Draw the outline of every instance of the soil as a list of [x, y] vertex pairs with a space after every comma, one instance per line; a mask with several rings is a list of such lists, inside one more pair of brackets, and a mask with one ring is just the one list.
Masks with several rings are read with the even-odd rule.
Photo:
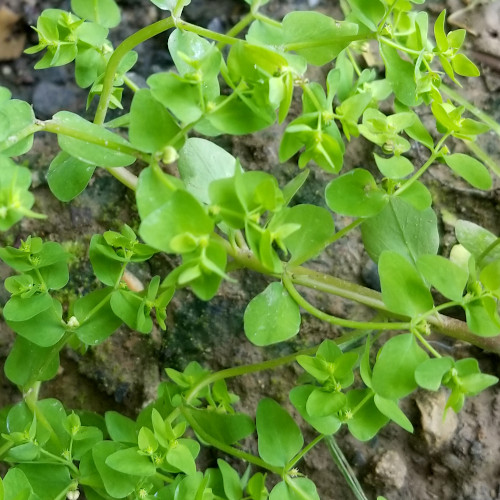
[[[193, 359], [214, 370], [237, 364], [250, 363], [285, 353], [339, 334], [335, 328], [306, 317], [298, 339], [283, 346], [260, 349], [248, 344], [242, 329], [242, 316], [249, 299], [266, 287], [267, 279], [248, 272], [239, 272], [237, 284], [225, 282], [214, 300], [204, 303], [185, 290], [178, 293], [168, 310], [167, 331], [154, 330], [151, 336], [140, 335], [124, 328], [83, 356], [68, 350], [62, 357], [62, 369], [56, 378], [43, 386], [43, 397], [57, 397], [69, 408], [84, 408], [102, 412], [113, 409], [133, 416], [154, 397], [158, 383], [165, 378], [164, 367], [182, 369]], [[369, 443], [359, 443], [344, 431], [335, 436], [370, 500], [381, 494], [392, 500], [500, 500], [500, 390], [497, 386], [469, 400], [460, 414], [442, 418], [445, 395], [418, 392], [406, 400], [403, 407], [416, 429], [412, 435], [391, 423]], [[86, 293], [97, 285], [85, 252], [91, 235], [119, 227], [124, 221], [137, 228], [138, 220], [131, 193], [104, 172], [98, 172], [85, 192], [71, 203], [61, 204], [50, 194], [45, 177], [48, 165], [58, 148], [53, 136], [37, 135], [33, 149], [23, 160], [32, 168], [36, 209], [48, 215], [45, 221], [24, 220], [2, 236], [2, 244], [15, 244], [35, 230], [38, 236], [63, 243], [71, 254], [72, 294]], [[0, 85], [10, 88], [15, 97], [32, 102], [37, 116], [43, 119], [62, 109], [83, 112], [87, 94], [73, 83], [72, 66], [37, 72], [31, 70], [37, 57], [21, 55], [15, 42], [25, 37], [30, 45], [36, 40], [29, 28], [42, 10], [49, 7], [69, 9], [69, 0], [0, 0], [0, 6], [8, 7], [17, 17], [9, 24], [14, 39], [6, 55], [0, 51]], [[482, 68], [482, 77], [466, 82], [463, 93], [495, 118], [500, 118], [499, 35], [500, 1], [476, 5], [472, 11], [460, 0], [429, 0], [425, 6], [432, 17], [446, 7], [454, 23], [471, 31], [468, 48]], [[496, 234], [500, 234], [499, 201], [500, 180], [495, 178], [494, 189], [487, 193], [472, 189], [440, 167], [432, 167], [424, 180], [432, 189], [441, 226], [443, 255], [455, 243], [451, 221], [460, 217], [479, 223]], [[262, 168], [273, 172], [282, 185], [296, 173], [295, 163], [279, 165], [277, 131], [269, 130], [250, 137], [222, 138], [221, 142], [249, 169]], [[315, 268], [361, 284], [376, 285], [375, 268], [364, 253], [359, 233], [353, 232], [314, 261]], [[288, 406], [288, 391], [300, 372], [297, 367], [292, 366], [231, 381], [229, 387], [241, 397], [241, 409], [252, 415], [261, 396], [271, 396]], [[323, 446], [318, 446], [307, 456], [299, 469], [316, 483], [322, 500], [350, 500], [354, 497]], [[186, 19], [222, 32], [235, 23], [247, 9], [240, 0], [193, 0], [186, 10]], [[161, 36], [139, 47], [139, 62], [131, 77], [141, 86], [150, 73], [168, 70], [172, 64], [166, 48], [166, 36]], [[162, 13], [147, 0], [122, 0], [123, 23], [111, 33], [115, 44], [136, 29], [159, 19]], [[339, 15], [338, 3], [327, 0], [272, 0], [267, 9], [278, 18], [293, 9], [313, 9]], [[483, 371], [500, 376], [498, 357], [474, 348], [437, 339], [455, 358], [477, 356]], [[328, 313], [360, 319], [367, 312], [360, 306], [329, 297], [316, 297], [316, 304]], [[370, 144], [361, 140], [348, 144], [345, 167], [373, 166]], [[314, 168], [305, 189], [299, 194], [301, 202], [322, 203], [322, 190], [327, 176]], [[165, 254], [134, 270], [139, 279], [147, 279], [156, 274], [165, 275], [177, 262]], [[0, 373], [0, 408], [19, 400], [21, 395]], [[0, 364], [4, 362], [14, 336], [0, 321]], [[490, 155], [499, 160], [498, 137], [488, 134], [480, 140]], [[0, 278], [8, 276], [9, 270], [0, 263]], [[337, 228], [351, 222], [346, 218], [336, 219]], [[3, 288], [0, 292], [1, 306], [8, 299]], [[418, 148], [411, 152], [418, 161], [423, 153]], [[5, 20], [0, 9], [0, 30], [5, 30]], [[207, 465], [216, 458], [206, 455]], [[306, 441], [314, 434], [305, 430]], [[453, 147], [460, 152], [461, 143]]]

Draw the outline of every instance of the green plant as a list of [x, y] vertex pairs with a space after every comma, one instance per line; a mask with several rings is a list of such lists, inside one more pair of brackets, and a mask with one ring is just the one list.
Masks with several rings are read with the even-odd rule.
[[[497, 378], [480, 372], [477, 360], [445, 357], [427, 340], [431, 330], [500, 353], [497, 301], [500, 296], [500, 256], [497, 236], [468, 221], [456, 222], [457, 241], [449, 258], [438, 255], [439, 235], [430, 192], [419, 179], [431, 165], [439, 161], [478, 190], [492, 187], [489, 170], [473, 156], [450, 152], [450, 137], [465, 141], [489, 167], [497, 167], [472, 141], [491, 127], [483, 113], [442, 83], [444, 73], [457, 84], [457, 76], [478, 76], [478, 69], [461, 51], [465, 30], [446, 32], [444, 11], [434, 24], [435, 47], [428, 38], [429, 24], [427, 13], [412, 8], [424, 0], [346, 0], [343, 22], [316, 12], [291, 12], [280, 22], [267, 17], [258, 10], [265, 1], [252, 0], [249, 13], [225, 36], [186, 22], [180, 17], [189, 0], [151, 0], [172, 15], [131, 35], [115, 49], [107, 39], [108, 29], [118, 25], [121, 16], [114, 0], [72, 0], [72, 13], [50, 8], [37, 21], [39, 44], [27, 52], [45, 52], [36, 67], [41, 69], [75, 62], [76, 82], [99, 101], [93, 123], [64, 110], [45, 122], [36, 119], [29, 104], [12, 98], [8, 89], [0, 88], [0, 227], [4, 231], [24, 217], [44, 217], [32, 211], [29, 170], [10, 159], [30, 151], [35, 132], [56, 133], [61, 151], [48, 167], [47, 179], [53, 194], [62, 201], [70, 201], [82, 192], [99, 166], [135, 192], [140, 221], [137, 234], [129, 225], [92, 237], [88, 254], [95, 274], [102, 286], [68, 304], [59, 301], [57, 292], [68, 284], [67, 254], [60, 245], [31, 235], [17, 247], [0, 248], [0, 258], [17, 273], [4, 281], [10, 296], [2, 312], [5, 320], [17, 337], [5, 364], [5, 374], [23, 392], [23, 401], [0, 411], [0, 458], [11, 466], [0, 485], [0, 499], [73, 499], [81, 488], [89, 500], [113, 498], [299, 500], [320, 498], [314, 483], [296, 469], [302, 457], [325, 438], [339, 466], [350, 477], [332, 437], [343, 425], [359, 440], [370, 440], [391, 420], [411, 433], [412, 425], [397, 403], [420, 387], [436, 392], [442, 385], [450, 389], [447, 407], [459, 412], [465, 400], [497, 382]], [[178, 288], [188, 287], [202, 300], [209, 300], [237, 268], [246, 268], [273, 278], [268, 287], [249, 302], [243, 320], [247, 338], [261, 347], [291, 339], [299, 332], [303, 313], [351, 331], [290, 355], [211, 373], [194, 361], [181, 372], [167, 367], [168, 380], [159, 384], [158, 397], [133, 420], [111, 410], [102, 417], [85, 411], [69, 411], [56, 399], [38, 400], [39, 384], [56, 376], [61, 348], [85, 349], [105, 340], [123, 324], [146, 335], [156, 321], [164, 330], [167, 306]], [[326, 207], [293, 202], [309, 174], [304, 170], [282, 187], [270, 173], [246, 170], [237, 159], [208, 139], [189, 135], [250, 134], [278, 122], [286, 123], [279, 152], [282, 163], [298, 155], [298, 167], [314, 164], [333, 176], [325, 189]], [[318, 434], [306, 445], [299, 427], [283, 407], [269, 397], [259, 402], [255, 419], [234, 409], [238, 397], [227, 390], [226, 379], [297, 362], [305, 372], [290, 393], [290, 402]], [[381, 294], [302, 266], [359, 225], [367, 254], [379, 265]], [[139, 43], [174, 27], [167, 44], [177, 70], [149, 76], [147, 89], [139, 89], [126, 75], [138, 58], [133, 50]], [[371, 320], [344, 319], [322, 312], [305, 298], [298, 286], [357, 301], [377, 311]], [[142, 292], [129, 288], [123, 279], [127, 264], [145, 262], [158, 252], [179, 255], [182, 263], [167, 276], [154, 276]], [[342, 174], [345, 142], [361, 135], [375, 145], [374, 169], [356, 168]], [[221, 458], [216, 469], [196, 470], [201, 443], [249, 464], [243, 476]], [[369, 40], [377, 42], [385, 68], [385, 79], [372, 68], [360, 69], [356, 56]], [[134, 93], [130, 110], [106, 123], [108, 108], [120, 108], [124, 85]], [[428, 105], [436, 121], [437, 139], [427, 131], [414, 109]], [[428, 149], [428, 159], [416, 169], [407, 156], [413, 140]], [[325, 82], [308, 81], [307, 67], [332, 65]], [[302, 89], [302, 111], [296, 119], [287, 119], [295, 89]], [[257, 432], [258, 454], [246, 452], [240, 441]], [[441, 311], [458, 306], [465, 311], [466, 323], [443, 315]], [[332, 213], [353, 217], [353, 222], [336, 232]], [[393, 96], [395, 112], [387, 117], [378, 105]], [[269, 494], [266, 484], [268, 473], [280, 478]], [[176, 164], [179, 175], [166, 174], [162, 166]], [[137, 162], [141, 168], [138, 178], [125, 168]], [[359, 499], [365, 495], [351, 476], [351, 484]], [[445, 297], [437, 305], [431, 289]], [[441, 91], [459, 104], [443, 99]], [[247, 27], [245, 39], [236, 38]]]

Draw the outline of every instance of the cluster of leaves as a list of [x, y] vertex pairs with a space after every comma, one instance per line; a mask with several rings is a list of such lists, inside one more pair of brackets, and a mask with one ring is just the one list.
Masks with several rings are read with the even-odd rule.
[[[246, 337], [258, 347], [289, 340], [300, 331], [301, 307], [324, 320], [370, 331], [375, 323], [338, 320], [314, 308], [292, 286], [294, 272], [337, 239], [333, 214], [357, 218], [367, 255], [379, 266], [382, 311], [405, 321], [403, 331], [386, 341], [371, 360], [374, 340], [368, 335], [363, 347], [344, 351], [327, 339], [312, 354], [295, 356], [305, 373], [289, 396], [298, 413], [320, 434], [315, 441], [336, 433], [344, 423], [357, 439], [370, 440], [390, 419], [410, 432], [413, 428], [398, 402], [419, 387], [434, 391], [443, 386], [450, 390], [447, 407], [459, 412], [465, 400], [498, 381], [480, 372], [477, 360], [442, 357], [426, 340], [430, 324], [445, 307], [462, 306], [470, 332], [485, 338], [500, 333], [500, 253], [497, 236], [467, 221], [456, 222], [457, 243], [448, 259], [438, 255], [439, 235], [431, 195], [419, 178], [435, 161], [444, 164], [476, 189], [490, 189], [492, 181], [486, 166], [471, 156], [449, 152], [447, 138], [471, 141], [489, 128], [440, 95], [443, 72], [457, 84], [457, 76], [477, 76], [478, 69], [462, 52], [465, 30], [446, 32], [444, 11], [434, 24], [435, 47], [429, 40], [429, 15], [411, 9], [424, 0], [346, 0], [346, 18], [340, 22], [318, 12], [291, 12], [279, 23], [259, 13], [263, 0], [246, 0], [251, 8], [245, 40], [214, 33], [183, 21], [180, 16], [190, 0], [151, 0], [173, 17], [145, 28], [115, 52], [107, 38], [109, 29], [120, 23], [120, 13], [115, 0], [71, 0], [72, 13], [50, 8], [40, 16], [36, 29], [40, 43], [28, 53], [46, 51], [36, 68], [43, 68], [75, 62], [76, 82], [89, 90], [89, 99], [102, 94], [103, 107], [120, 107], [124, 82], [135, 90], [130, 110], [104, 126], [63, 110], [44, 123], [36, 120], [31, 107], [0, 87], [0, 230], [7, 230], [24, 216], [41, 217], [31, 211], [30, 172], [10, 159], [30, 151], [34, 133], [43, 130], [57, 134], [61, 151], [50, 164], [46, 180], [57, 199], [70, 202], [86, 188], [97, 167], [105, 168], [135, 190], [141, 243], [130, 226], [91, 237], [89, 256], [99, 287], [69, 304], [62, 303], [60, 291], [68, 281], [68, 256], [59, 244], [30, 236], [17, 247], [0, 248], [0, 258], [18, 274], [5, 279], [9, 297], [2, 314], [17, 336], [4, 368], [8, 378], [24, 391], [25, 401], [0, 410], [0, 458], [13, 465], [0, 485], [0, 499], [60, 500], [76, 498], [81, 485], [87, 498], [274, 500], [320, 499], [314, 484], [294, 468], [309, 448], [292, 416], [271, 398], [259, 401], [255, 420], [233, 409], [238, 398], [227, 390], [223, 375], [210, 373], [194, 362], [182, 372], [166, 369], [171, 381], [160, 384], [158, 400], [144, 409], [135, 421], [111, 411], [103, 417], [84, 411], [68, 412], [58, 400], [36, 400], [37, 385], [56, 376], [62, 346], [87, 347], [104, 341], [123, 324], [140, 333], [150, 333], [155, 322], [165, 330], [166, 309], [176, 290], [187, 285], [201, 299], [210, 300], [233, 267], [245, 266], [280, 280], [271, 283], [247, 305], [243, 320]], [[209, 139], [222, 134], [241, 135], [260, 131], [277, 122], [285, 125], [278, 152], [281, 163], [296, 158], [300, 169], [312, 163], [333, 176], [324, 193], [326, 207], [295, 202], [294, 196], [308, 180], [307, 168], [282, 187], [271, 173], [245, 170], [239, 161]], [[176, 70], [150, 75], [146, 88], [136, 89], [125, 76], [138, 59], [131, 46], [175, 25], [167, 44]], [[158, 251], [178, 256], [180, 264], [166, 276], [154, 276], [141, 291], [129, 288], [124, 277], [127, 265], [145, 263]], [[224, 459], [202, 473], [196, 465], [201, 445], [210, 445], [281, 477], [269, 493], [265, 474], [247, 469], [242, 476]], [[374, 145], [373, 168], [355, 168], [343, 174], [345, 143], [361, 135]], [[360, 69], [356, 57], [369, 39], [376, 41], [386, 71], [383, 79], [372, 68]], [[407, 156], [413, 140], [424, 146], [430, 155], [418, 171]], [[413, 108], [428, 104], [436, 123], [436, 138], [429, 133]], [[308, 66], [334, 65], [322, 82], [311, 82], [305, 77]], [[136, 183], [121, 172], [139, 159], [144, 164]], [[301, 113], [288, 118], [295, 89], [302, 89]], [[256, 432], [258, 456], [245, 452], [242, 441]], [[394, 112], [388, 115], [379, 110], [381, 102], [393, 96]], [[433, 289], [449, 301], [436, 307]], [[179, 176], [166, 173], [164, 166], [176, 163]], [[355, 385], [355, 370], [359, 369], [361, 381]], [[268, 368], [264, 363], [247, 371]]]

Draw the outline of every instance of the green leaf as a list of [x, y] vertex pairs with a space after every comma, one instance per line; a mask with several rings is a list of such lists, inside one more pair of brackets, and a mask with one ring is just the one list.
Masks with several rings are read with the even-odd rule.
[[113, 441], [136, 444], [138, 440], [136, 424], [133, 420], [115, 411], [106, 411], [105, 416], [106, 428]]
[[371, 217], [377, 214], [382, 210], [389, 200], [385, 192], [378, 187], [371, 173], [367, 170], [357, 168], [331, 181], [327, 186], [325, 192], [325, 196], [327, 204], [331, 210], [339, 214], [360, 217]]
[[353, 38], [358, 32], [358, 25], [354, 23], [336, 21], [330, 17], [318, 12], [305, 11], [303, 12], [292, 12], [286, 15], [282, 22], [285, 46], [287, 50], [292, 50], [306, 58], [310, 64], [321, 66], [331, 61], [352, 42]]
[[135, 157], [121, 151], [122, 148], [131, 149], [131, 145], [124, 139], [120, 136], [107, 130], [104, 127], [96, 125], [73, 113], [62, 111], [55, 114], [52, 120], [55, 124], [60, 126], [62, 130], [75, 136], [66, 135], [62, 132], [58, 134], [58, 139], [59, 145], [63, 151], [85, 163], [102, 167], [118, 167], [127, 166], [135, 162]]
[[319, 388], [312, 391], [307, 400], [306, 407], [307, 414], [313, 417], [325, 417], [329, 415], [334, 415], [346, 405], [346, 396], [341, 392], [335, 392], [325, 391]]
[[480, 279], [486, 288], [493, 292], [497, 294], [500, 292], [500, 261], [494, 261], [487, 265], [483, 268], [480, 274]]
[[269, 500], [321, 500], [317, 492], [315, 484], [310, 479], [304, 478], [287, 478], [286, 482], [284, 481], [277, 484], [270, 493]]
[[376, 32], [377, 28], [385, 13], [386, 9], [383, 2], [379, 0], [349, 0], [349, 4], [353, 10], [356, 17], [372, 31]]
[[21, 321], [28, 320], [52, 306], [53, 304], [51, 296], [47, 292], [24, 298], [18, 295], [12, 296], [6, 304], [3, 310], [4, 319], [11, 321]]
[[198, 424], [205, 432], [218, 441], [229, 445], [233, 444], [244, 439], [253, 433], [255, 427], [252, 419], [247, 415], [240, 413], [222, 413], [209, 409], [190, 409], [186, 408], [185, 410]]
[[373, 389], [377, 394], [384, 398], [396, 400], [406, 396], [418, 387], [414, 375], [416, 368], [428, 358], [424, 350], [418, 346], [418, 345], [412, 333], [396, 335], [386, 342], [380, 351], [373, 369], [372, 381]]
[[411, 433], [413, 433], [413, 426], [409, 420], [399, 407], [396, 401], [384, 398], [383, 398], [377, 394], [374, 397], [374, 402], [380, 412], [392, 420], [396, 423], [401, 427]]
[[200, 138], [189, 138], [179, 152], [178, 168], [181, 178], [184, 182], [188, 191], [200, 201], [206, 204], [210, 204], [209, 189], [210, 183], [215, 180], [220, 179], [230, 178], [234, 176], [236, 168], [238, 168], [236, 159], [222, 148], [210, 141]]
[[439, 238], [436, 215], [432, 209], [419, 210], [409, 203], [397, 197], [391, 198], [389, 202], [379, 214], [364, 221], [361, 227], [363, 240], [366, 250], [372, 259], [377, 262], [382, 252], [386, 250], [391, 250], [403, 256], [414, 263], [421, 254], [436, 254], [439, 246]]
[[222, 474], [224, 489], [226, 495], [228, 500], [240, 500], [243, 495], [243, 490], [240, 483], [240, 479], [238, 474], [236, 470], [230, 466], [227, 462], [221, 459], [217, 459], [217, 463]]
[[258, 446], [259, 454], [263, 460], [274, 466], [283, 467], [299, 452], [303, 444], [303, 438], [299, 428], [287, 411], [280, 406], [277, 402], [268, 398], [259, 401], [256, 416], [256, 425], [258, 437]]
[[140, 454], [137, 447], [136, 447], [119, 450], [109, 455], [105, 460], [105, 464], [112, 469], [125, 474], [135, 476], [147, 477], [155, 474], [156, 469], [150, 457]]
[[[7, 100], [0, 102], [0, 113], [4, 118], [4, 128], [0, 133], [7, 139], [14, 136], [35, 123], [35, 116], [32, 107], [26, 102], [14, 99], [15, 100]], [[33, 144], [33, 133], [16, 142], [15, 144], [0, 151], [4, 155], [9, 157], [22, 155], [29, 151]]]
[[386, 177], [392, 179], [401, 179], [409, 175], [414, 171], [414, 167], [412, 163], [406, 158], [402, 156], [393, 156], [389, 158], [383, 158], [375, 154], [374, 155], [377, 166], [382, 174]]
[[479, 189], [486, 190], [490, 189], [492, 186], [492, 180], [488, 169], [480, 162], [474, 158], [468, 155], [459, 153], [449, 155], [445, 155], [443, 159], [450, 168], [474, 187]]
[[32, 488], [26, 476], [19, 467], [12, 467], [7, 472], [4, 478], [2, 489], [6, 490], [5, 500], [33, 500], [34, 496]]
[[68, 468], [64, 465], [59, 465], [38, 463], [21, 464], [16, 467], [23, 472], [32, 487], [36, 499], [44, 500], [55, 499], [63, 490], [68, 489], [72, 481]]
[[350, 390], [347, 394], [347, 402], [348, 406], [351, 410], [358, 407], [363, 401], [363, 403], [352, 417], [346, 421], [350, 433], [357, 439], [361, 441], [367, 441], [373, 438], [379, 431], [383, 427], [387, 424], [389, 418], [379, 411], [374, 402], [373, 391], [369, 389]]
[[91, 21], [108, 28], [112, 28], [118, 25], [121, 19], [120, 9], [119, 8], [114, 0], [99, 0], [95, 1], [83, 0], [71, 0], [71, 10], [78, 16], [84, 19]]
[[151, 0], [151, 2], [161, 9], [164, 10], [169, 10], [177, 16], [180, 16], [183, 8], [184, 7], [190, 4], [191, 0]]
[[77, 336], [85, 345], [95, 345], [103, 341], [107, 338], [122, 325], [122, 320], [115, 315], [112, 310], [110, 304], [110, 299], [113, 288], [109, 287], [93, 291], [77, 300], [74, 305], [74, 314], [79, 324], [75, 331]]
[[92, 449], [92, 456], [97, 470], [105, 488], [107, 494], [114, 498], [123, 498], [132, 493], [135, 488], [139, 478], [115, 470], [107, 465], [106, 461], [109, 456], [118, 451], [124, 449], [124, 445], [118, 443], [107, 441], [103, 441], [96, 444]]
[[195, 460], [189, 448], [184, 444], [182, 444], [182, 441], [189, 441], [187, 440], [178, 440], [176, 445], [172, 446], [167, 452], [166, 458], [169, 464], [175, 467], [181, 471], [188, 475], [194, 475], [196, 472], [196, 465]]
[[440, 358], [430, 358], [426, 360], [417, 367], [415, 371], [415, 380], [419, 386], [427, 390], [437, 391], [441, 385], [444, 375], [453, 368], [454, 362], [452, 358], [448, 357], [442, 357]]
[[143, 151], [150, 153], [162, 152], [168, 146], [177, 147], [181, 144], [179, 138], [172, 142], [178, 135], [181, 129], [173, 118], [159, 101], [152, 94], [150, 90], [142, 89], [135, 93], [132, 102], [130, 113], [129, 138], [132, 145]]
[[[493, 233], [472, 222], [464, 220], [458, 220], [455, 225], [455, 231], [457, 239], [465, 248], [469, 252], [476, 258], [480, 257], [498, 238]], [[500, 259], [500, 246], [497, 245], [490, 250], [482, 259], [482, 264], [483, 266]]]
[[35, 381], [44, 381], [52, 379], [57, 373], [59, 366], [59, 356], [58, 352], [54, 353], [53, 347], [41, 347], [28, 340], [21, 336], [17, 336], [6, 360], [4, 368], [7, 378], [15, 384], [22, 387], [26, 386]]
[[443, 52], [447, 51], [449, 46], [444, 27], [445, 24], [446, 10], [443, 10], [440, 14], [436, 20], [434, 27], [434, 34], [439, 51]]
[[96, 167], [93, 165], [73, 157], [63, 151], [58, 154], [53, 160], [50, 165], [47, 174], [47, 180], [51, 191], [60, 201], [67, 202], [75, 198], [85, 189], [93, 175]]
[[455, 301], [461, 301], [464, 293], [464, 290], [468, 280], [468, 275], [467, 271], [451, 261], [441, 256], [433, 255], [422, 255], [417, 260], [417, 269], [425, 279], [441, 293], [446, 297]]
[[203, 208], [198, 200], [192, 195], [186, 191], [182, 190], [176, 190], [166, 202], [142, 220], [140, 228], [140, 233], [145, 242], [149, 245], [169, 253], [176, 253], [175, 242], [175, 238], [187, 234], [193, 235], [193, 243], [190, 249], [183, 249], [181, 253], [195, 250], [198, 245], [196, 239], [199, 237], [207, 237], [213, 230], [214, 224]]
[[458, 74], [462, 76], [471, 77], [476, 77], [480, 75], [480, 72], [477, 66], [464, 54], [458, 53], [452, 58], [451, 62], [453, 70]]
[[382, 298], [385, 304], [392, 312], [411, 317], [424, 313], [432, 309], [434, 304], [432, 296], [426, 285], [413, 265], [410, 264], [406, 258], [392, 251], [384, 251], [380, 256], [378, 265], [379, 270], [382, 294]]
[[41, 347], [47, 347], [55, 345], [62, 337], [65, 333], [66, 329], [61, 319], [62, 315], [62, 305], [55, 299], [53, 299], [53, 306], [38, 314], [28, 320], [22, 321], [6, 321], [9, 326], [17, 333], [26, 339]]
[[252, 500], [267, 500], [269, 493], [265, 485], [266, 481], [266, 476], [260, 472], [256, 472], [250, 479], [246, 487], [246, 490]]
[[395, 95], [399, 101], [408, 106], [412, 107], [417, 104], [416, 86], [414, 73], [415, 71], [414, 64], [400, 57], [397, 50], [381, 42], [379, 45], [381, 55], [384, 61], [386, 70], [386, 78], [390, 81]]
[[298, 265], [319, 255], [326, 246], [333, 235], [335, 231], [333, 219], [330, 213], [324, 208], [313, 205], [302, 204], [287, 208], [282, 209], [271, 221], [268, 228], [278, 236], [280, 233], [280, 228], [288, 224], [301, 226], [301, 227], [283, 238], [283, 242], [291, 256], [289, 261], [289, 265]]
[[281, 283], [275, 282], [269, 285], [265, 290], [251, 300], [245, 311], [244, 318], [244, 327], [247, 338], [256, 345], [261, 346], [269, 345], [286, 340], [296, 335], [299, 331], [301, 318], [299, 307], [289, 295]]
[[466, 318], [467, 324], [471, 331], [476, 334], [484, 337], [497, 336], [500, 332], [500, 317], [497, 310], [497, 303], [495, 299], [489, 296], [485, 296], [472, 301], [465, 304], [464, 307], [466, 314]]

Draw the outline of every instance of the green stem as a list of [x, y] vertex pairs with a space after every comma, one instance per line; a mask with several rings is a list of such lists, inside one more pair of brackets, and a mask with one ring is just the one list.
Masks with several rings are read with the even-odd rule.
[[294, 467], [296, 463], [298, 463], [303, 457], [304, 456], [326, 436], [322, 434], [319, 434], [318, 436], [307, 445], [285, 466], [285, 470], [288, 471]]
[[419, 331], [415, 329], [415, 330], [412, 331], [413, 335], [415, 335], [420, 342], [433, 356], [437, 358], [441, 358], [441, 356], [427, 341]]
[[398, 50], [400, 50], [406, 53], [418, 56], [420, 55], [421, 51], [410, 49], [391, 40], [383, 36], [378, 36], [378, 41], [381, 42]]
[[40, 453], [50, 458], [56, 462], [61, 463], [69, 467], [75, 474], [79, 475], [79, 471], [73, 463], [49, 452], [44, 449], [40, 449]]
[[410, 187], [415, 182], [421, 177], [432, 164], [438, 156], [440, 150], [448, 138], [451, 134], [451, 132], [447, 132], [440, 140], [434, 149], [429, 158], [412, 177], [405, 182], [402, 187], [397, 190], [395, 194], [400, 195]]
[[258, 12], [254, 12], [254, 15], [255, 19], [260, 21], [271, 26], [278, 28], [282, 28], [282, 24], [278, 21], [269, 17]]
[[103, 81], [103, 87], [95, 117], [93, 122], [100, 125], [104, 123], [114, 85], [114, 80], [119, 64], [125, 56], [137, 46], [149, 39], [174, 27], [174, 20], [170, 17], [152, 24], [143, 28], [127, 38], [121, 43], [117, 47], [109, 59]]
[[19, 142], [25, 138], [30, 136], [39, 131], [43, 130], [43, 122], [36, 121], [36, 122], [27, 126], [16, 133], [10, 136], [6, 139], [0, 142], [0, 152], [8, 149]]
[[[400, 319], [410, 319], [403, 316], [395, 314], [388, 310], [383, 301], [380, 293], [357, 284], [302, 267], [297, 267], [287, 271], [293, 283], [358, 302], [367, 306], [373, 308]], [[438, 332], [449, 337], [469, 343], [488, 351], [500, 354], [500, 337], [481, 337], [473, 334], [464, 322], [441, 314], [437, 314], [425, 319]]]
[[325, 441], [332, 457], [335, 463], [351, 489], [357, 500], [368, 500], [350, 465], [344, 455], [333, 436], [326, 436]]
[[174, 479], [159, 472], [156, 472], [155, 475], [157, 478], [169, 484], [174, 482]]
[[[309, 41], [297, 42], [285, 44], [283, 47], [285, 51], [296, 51], [305, 49], [309, 49], [331, 45], [332, 41], [331, 39], [315, 39]], [[367, 40], [373, 38], [374, 33], [367, 33], [369, 34], [353, 35], [349, 35], [338, 37], [342, 42], [346, 41], [351, 42], [363, 40]]]
[[368, 401], [374, 397], [375, 393], [374, 391], [370, 390], [370, 391], [356, 406], [351, 412], [351, 416], [353, 417]]
[[[254, 14], [251, 12], [249, 12], [236, 24], [228, 31], [227, 30], [226, 36], [233, 38], [235, 37], [251, 23], [255, 18]], [[218, 50], [222, 50], [228, 43], [221, 41], [217, 45]]]
[[226, 45], [232, 45], [242, 40], [234, 37], [219, 33], [213, 31], [190, 23], [179, 19], [177, 19], [175, 23], [177, 28], [192, 32], [204, 37], [220, 42]]
[[500, 124], [496, 122], [493, 118], [483, 111], [481, 110], [468, 100], [460, 94], [448, 86], [441, 82], [440, 89], [446, 94], [454, 101], [460, 105], [465, 107], [468, 111], [474, 115], [487, 125], [500, 137]]
[[191, 427], [202, 440], [224, 452], [231, 455], [277, 474], [282, 475], [283, 469], [280, 467], [272, 466], [260, 458], [253, 455], [232, 447], [215, 439], [207, 433], [205, 431], [191, 416], [186, 410], [187, 409], [181, 407], [180, 411], [186, 419]]
[[352, 230], [358, 226], [363, 222], [363, 218], [358, 218], [334, 234], [330, 239], [327, 244], [329, 245], [337, 241], [343, 237]]
[[127, 87], [134, 93], [141, 89], [140, 88], [140, 87], [133, 82], [129, 77], [125, 76], [124, 77], [124, 82]]
[[408, 322], [397, 323], [383, 322], [368, 322], [349, 320], [324, 313], [311, 304], [303, 297], [299, 293], [295, 288], [289, 276], [285, 273], [282, 278], [283, 283], [289, 294], [296, 303], [315, 317], [331, 324], [347, 328], [366, 330], [408, 330], [412, 325]]

